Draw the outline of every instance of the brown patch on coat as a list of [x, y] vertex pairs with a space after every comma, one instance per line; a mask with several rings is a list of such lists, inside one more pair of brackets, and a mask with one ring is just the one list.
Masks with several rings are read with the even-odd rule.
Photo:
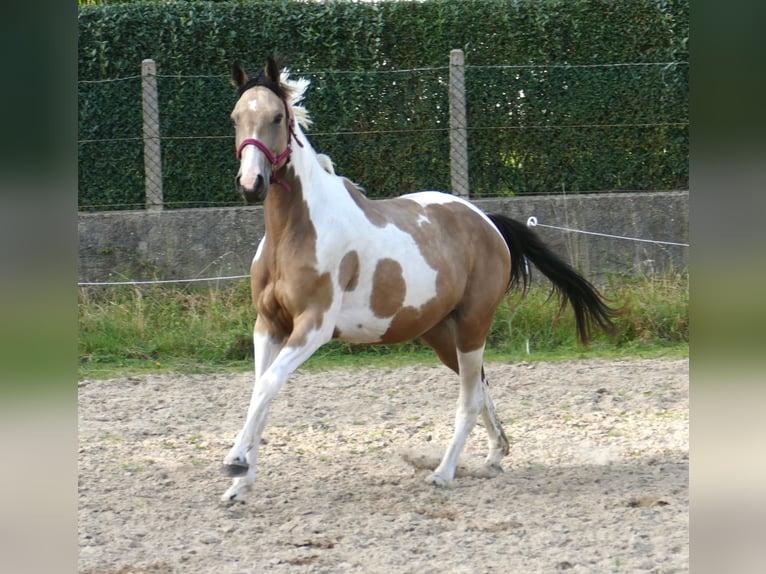
[[316, 246], [317, 234], [309, 213], [308, 206], [303, 198], [301, 182], [290, 165], [280, 171], [280, 176], [287, 181], [290, 187], [289, 192], [278, 186], [272, 185], [264, 203], [266, 238], [260, 257], [251, 265], [251, 289], [254, 306], [258, 314], [259, 324], [274, 340], [286, 341], [289, 346], [303, 346], [305, 338], [311, 330], [321, 327], [325, 313], [331, 306], [334, 290], [330, 272], [319, 274], [317, 270]]
[[[510, 271], [510, 261], [504, 240], [479, 214], [461, 203], [434, 204], [422, 207], [404, 198], [378, 203], [378, 209], [390, 211], [391, 221], [415, 240], [423, 257], [430, 267], [437, 271], [435, 297], [419, 307], [402, 307], [395, 312], [392, 323], [380, 341], [384, 343], [400, 342], [426, 333], [445, 320], [454, 322], [455, 344], [463, 352], [475, 350], [483, 345], [490, 328], [495, 309], [504, 295]], [[411, 213], [408, 217], [402, 217], [404, 209]], [[418, 221], [421, 215], [427, 218], [429, 222]]]
[[373, 287], [371, 295], [370, 306], [373, 312], [377, 317], [384, 318], [391, 317], [401, 309], [406, 295], [406, 283], [403, 276], [403, 270], [400, 263], [390, 258], [384, 258], [378, 262], [373, 275]]
[[354, 291], [358, 285], [359, 273], [359, 257], [357, 252], [352, 250], [344, 255], [340, 263], [339, 270], [339, 284], [342, 289], [347, 292]]

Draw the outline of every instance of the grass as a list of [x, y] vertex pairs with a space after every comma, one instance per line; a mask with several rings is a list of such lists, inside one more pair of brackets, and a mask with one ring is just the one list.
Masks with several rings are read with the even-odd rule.
[[[255, 313], [251, 306], [248, 281], [242, 281], [228, 286], [203, 289], [172, 286], [89, 288], [80, 290], [78, 305], [80, 377], [99, 378], [149, 372], [176, 371], [191, 373], [242, 371], [250, 369], [252, 360], [251, 334]], [[580, 357], [686, 356], [688, 352], [688, 277], [686, 273], [673, 273], [635, 278], [613, 277], [602, 290], [613, 306], [623, 309], [617, 320], [619, 335], [614, 339], [597, 332], [588, 348], [576, 342], [573, 316], [570, 309], [559, 315], [557, 302], [549, 299], [548, 287], [535, 285], [523, 299], [518, 293], [509, 295], [498, 308], [487, 344], [487, 359], [512, 361], [563, 360]], [[351, 345], [334, 341], [321, 348], [307, 363], [307, 368], [359, 365], [383, 367], [417, 363], [438, 364], [432, 351], [419, 340], [391, 346]]]

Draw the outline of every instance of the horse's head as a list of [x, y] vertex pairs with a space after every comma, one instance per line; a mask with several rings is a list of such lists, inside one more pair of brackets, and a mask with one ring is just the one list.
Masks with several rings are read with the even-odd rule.
[[272, 174], [281, 168], [289, 160], [294, 119], [288, 102], [289, 90], [281, 81], [278, 61], [270, 57], [264, 70], [254, 78], [249, 78], [239, 64], [235, 62], [232, 66], [232, 82], [238, 91], [239, 98], [231, 114], [236, 136], [236, 152], [241, 164], [234, 183], [248, 204], [264, 200], [269, 187], [272, 182]]

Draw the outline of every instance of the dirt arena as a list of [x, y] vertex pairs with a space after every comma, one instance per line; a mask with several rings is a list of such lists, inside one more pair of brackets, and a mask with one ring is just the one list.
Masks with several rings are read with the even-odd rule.
[[492, 398], [512, 446], [501, 475], [488, 478], [482, 468], [487, 436], [479, 423], [468, 440], [455, 483], [441, 490], [424, 482], [451, 437], [458, 383], [456, 377], [443, 366], [297, 372], [273, 402], [265, 433], [256, 485], [246, 503], [226, 504], [218, 500], [230, 482], [218, 469], [244, 419], [252, 383], [250, 375], [155, 375], [79, 383], [79, 571], [84, 574], [173, 573], [348, 572], [387, 573], [689, 572], [688, 519], [689, 419], [688, 360], [645, 359], [612, 361], [587, 359], [560, 363], [509, 364], [489, 363], [487, 369]]

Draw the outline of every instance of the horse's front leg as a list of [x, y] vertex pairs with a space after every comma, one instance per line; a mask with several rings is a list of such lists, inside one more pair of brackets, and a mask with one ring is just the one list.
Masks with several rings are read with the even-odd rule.
[[[255, 480], [256, 459], [260, 442], [260, 433], [256, 431], [258, 439], [251, 448], [246, 442], [247, 421], [245, 426], [238, 434], [233, 447], [224, 459], [223, 472], [229, 476], [236, 477], [232, 485], [222, 497], [226, 500], [233, 500], [239, 498], [250, 489]], [[281, 341], [269, 335], [257, 319], [253, 335], [254, 351], [254, 385], [247, 414], [246, 421], [254, 420], [257, 427], [260, 420], [265, 423], [268, 405], [264, 406], [260, 398], [264, 393], [260, 382], [265, 372], [272, 364], [285, 344]], [[265, 424], [261, 423], [261, 433]]]
[[[256, 379], [245, 424], [238, 435], [234, 445], [224, 460], [224, 472], [231, 476], [236, 476], [231, 486], [221, 498], [226, 501], [242, 499], [251, 488], [255, 480], [257, 456], [261, 438], [265, 425], [270, 403], [292, 373], [322, 345], [330, 339], [333, 329], [329, 321], [323, 321], [315, 316], [307, 315], [295, 321], [293, 332], [282, 348], [273, 343], [264, 347], [266, 358], [277, 350], [276, 355], [259, 377], [256, 371]], [[325, 325], [318, 330], [314, 325]]]

